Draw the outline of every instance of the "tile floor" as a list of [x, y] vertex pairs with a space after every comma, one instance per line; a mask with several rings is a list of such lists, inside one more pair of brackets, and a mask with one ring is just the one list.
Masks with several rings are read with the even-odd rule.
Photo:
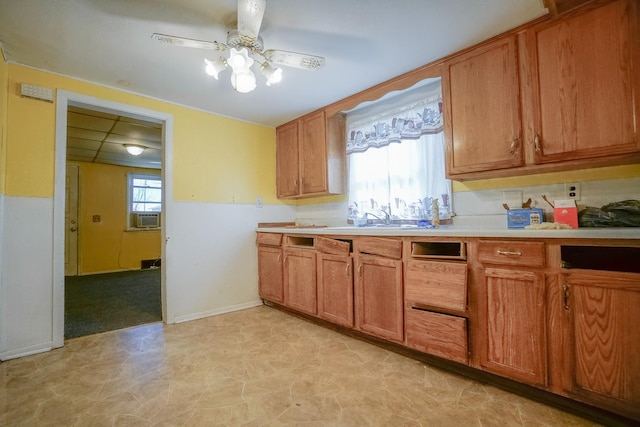
[[316, 426], [591, 426], [596, 424], [486, 385], [427, 366], [420, 362], [343, 335], [267, 307], [259, 307], [176, 325], [154, 324], [68, 340], [62, 349], [0, 363], [0, 426], [234, 426], [293, 425]]

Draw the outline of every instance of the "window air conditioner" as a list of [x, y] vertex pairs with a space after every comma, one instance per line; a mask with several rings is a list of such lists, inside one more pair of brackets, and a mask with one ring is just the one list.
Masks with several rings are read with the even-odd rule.
[[160, 227], [160, 213], [156, 212], [154, 213], [136, 213], [136, 228], [156, 228]]

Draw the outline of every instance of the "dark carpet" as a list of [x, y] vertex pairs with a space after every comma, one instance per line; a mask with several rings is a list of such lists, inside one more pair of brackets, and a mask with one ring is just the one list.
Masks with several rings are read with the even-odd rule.
[[72, 338], [154, 322], [162, 321], [161, 308], [161, 282], [160, 269], [152, 269], [83, 276], [69, 276], [65, 278], [65, 339]]

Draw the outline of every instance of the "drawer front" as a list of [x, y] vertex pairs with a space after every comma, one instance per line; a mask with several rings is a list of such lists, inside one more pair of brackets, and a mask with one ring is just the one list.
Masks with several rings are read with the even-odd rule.
[[465, 311], [467, 304], [467, 267], [466, 263], [431, 261], [408, 261], [407, 266], [405, 288], [405, 300], [416, 303], [436, 307], [461, 311]]
[[256, 241], [259, 244], [275, 246], [280, 246], [282, 243], [282, 239], [283, 235], [280, 233], [268, 233], [258, 232]]
[[357, 241], [357, 252], [381, 256], [394, 259], [401, 259], [402, 255], [402, 241], [394, 239], [370, 237], [363, 237]]
[[409, 306], [406, 311], [406, 338], [407, 346], [419, 351], [463, 364], [468, 364], [467, 320], [464, 318], [436, 313], [417, 309]]
[[518, 265], [536, 267], [543, 267], [545, 263], [545, 242], [503, 241], [480, 241], [478, 244], [478, 258], [480, 262], [501, 265]]
[[328, 254], [348, 256], [350, 253], [350, 246], [349, 242], [341, 241], [339, 240], [321, 237], [316, 237], [316, 243], [315, 241], [316, 251]]

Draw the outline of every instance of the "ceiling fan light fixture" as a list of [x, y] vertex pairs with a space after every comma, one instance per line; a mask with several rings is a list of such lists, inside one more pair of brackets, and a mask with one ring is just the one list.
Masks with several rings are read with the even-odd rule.
[[279, 83], [282, 79], [282, 74], [283, 72], [281, 68], [274, 69], [268, 62], [264, 62], [261, 66], [261, 70], [266, 79], [266, 86], [270, 86], [273, 84]]
[[245, 71], [250, 71], [250, 68], [253, 64], [254, 61], [251, 57], [250, 59], [248, 49], [244, 48], [237, 50], [235, 48], [231, 48], [229, 58], [227, 62], [232, 68], [235, 73], [239, 73]]
[[205, 68], [205, 72], [209, 75], [215, 78], [216, 80], [219, 79], [219, 73], [224, 70], [227, 66], [227, 61], [223, 58], [219, 58], [215, 60], [209, 60], [205, 58], [204, 61], [206, 65]]
[[145, 147], [144, 147], [137, 145], [124, 145], [124, 146], [126, 150], [130, 155], [137, 156], [143, 153]]
[[253, 91], [256, 87], [256, 79], [255, 75], [250, 69], [249, 69], [238, 72], [233, 72], [231, 76], [231, 80], [232, 86], [235, 90], [241, 93], [247, 93]]

